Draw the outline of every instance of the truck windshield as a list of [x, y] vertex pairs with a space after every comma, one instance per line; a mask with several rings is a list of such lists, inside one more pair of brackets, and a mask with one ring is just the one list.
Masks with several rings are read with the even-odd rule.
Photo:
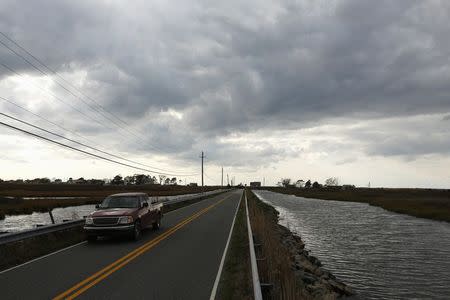
[[100, 208], [135, 208], [139, 207], [139, 200], [137, 197], [125, 196], [115, 196], [113, 197], [108, 197], [101, 203]]

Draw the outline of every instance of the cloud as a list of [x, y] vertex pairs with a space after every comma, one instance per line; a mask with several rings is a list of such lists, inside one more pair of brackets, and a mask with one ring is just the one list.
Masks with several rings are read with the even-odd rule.
[[[450, 68], [447, 60], [450, 50], [448, 19], [450, 4], [439, 1], [404, 1], [400, 2], [359, 0], [333, 1], [231, 1], [216, 3], [201, 0], [173, 5], [160, 2], [139, 1], [131, 5], [119, 2], [55, 1], [41, 0], [22, 5], [16, 1], [3, 1], [0, 5], [0, 28], [82, 91], [129, 125], [128, 129], [122, 130], [59, 86], [60, 79], [52, 75], [44, 76], [0, 45], [0, 61], [35, 80], [48, 80], [45, 88], [83, 112], [78, 113], [42, 91], [18, 89], [10, 72], [0, 66], [0, 85], [2, 93], [34, 111], [115, 149], [128, 152], [163, 154], [184, 161], [197, 161], [195, 152], [209, 150], [211, 162], [257, 168], [269, 161], [279, 162], [299, 153], [277, 145], [284, 135], [279, 132], [301, 131], [310, 143], [305, 152], [332, 154], [336, 165], [354, 161], [353, 156], [359, 153], [370, 156], [418, 156], [432, 153], [448, 155], [448, 128], [420, 116], [440, 116], [450, 110], [449, 92]], [[265, 148], [248, 148], [229, 139], [235, 134], [246, 136], [240, 143], [255, 145], [270, 139]], [[305, 146], [301, 140], [291, 140], [292, 147], [297, 149]], [[2, 102], [2, 109], [18, 113], [16, 109]], [[318, 136], [308, 134], [308, 129], [325, 131]], [[410, 129], [401, 124], [405, 119]], [[364, 124], [354, 129], [354, 123]], [[9, 47], [14, 46], [0, 37]], [[417, 123], [409, 122], [414, 117]]]

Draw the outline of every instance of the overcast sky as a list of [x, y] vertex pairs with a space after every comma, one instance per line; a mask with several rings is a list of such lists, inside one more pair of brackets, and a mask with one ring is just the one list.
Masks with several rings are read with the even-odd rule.
[[[450, 1], [427, 0], [393, 1], [352, 0], [270, 1], [260, 0], [228, 1], [145, 1], [14, 1], [2, 0], [0, 4], [0, 30], [58, 73], [40, 73], [0, 43], [0, 95], [73, 132], [67, 132], [1, 99], [0, 111], [96, 147], [153, 166], [180, 173], [198, 173], [200, 169], [200, 151], [205, 150], [206, 184], [220, 184], [220, 166], [239, 183], [266, 179], [266, 184], [276, 184], [282, 177], [323, 181], [333, 175], [343, 183], [392, 187], [450, 187], [450, 7]], [[0, 178], [69, 177], [111, 177], [116, 174], [129, 175], [139, 171], [90, 158], [0, 127]], [[0, 41], [36, 65], [43, 67], [1, 35]], [[35, 129], [0, 116], [0, 121], [38, 133]], [[200, 182], [199, 176], [185, 179]]]

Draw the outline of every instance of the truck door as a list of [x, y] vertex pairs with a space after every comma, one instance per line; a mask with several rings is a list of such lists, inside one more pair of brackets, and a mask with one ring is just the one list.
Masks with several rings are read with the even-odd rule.
[[[141, 204], [139, 215], [140, 215], [142, 224], [141, 224], [143, 228], [147, 228], [148, 227], [152, 224], [150, 212], [151, 208], [145, 196], [140, 196], [140, 206]], [[147, 203], [148, 206], [144, 206], [144, 203]]]
[[151, 213], [150, 211], [151, 217], [151, 222], [152, 224], [157, 221], [158, 215], [158, 210], [156, 208], [158, 204], [158, 202], [157, 198], [153, 198], [151, 201], [147, 196], [148, 201], [152, 203], [150, 203]]

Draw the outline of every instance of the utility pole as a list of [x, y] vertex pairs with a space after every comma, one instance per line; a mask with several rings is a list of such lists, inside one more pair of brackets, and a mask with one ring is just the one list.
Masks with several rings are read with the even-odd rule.
[[200, 159], [201, 157], [201, 178], [202, 188], [204, 185], [204, 161], [205, 155], [204, 157], [204, 153], [202, 150], [201, 154]]
[[265, 186], [265, 177], [263, 177], [263, 186]]
[[222, 171], [221, 174], [222, 172], [221, 181], [221, 185], [223, 188], [223, 166], [221, 170]]
[[227, 173], [227, 185], [229, 185], [229, 175]]

